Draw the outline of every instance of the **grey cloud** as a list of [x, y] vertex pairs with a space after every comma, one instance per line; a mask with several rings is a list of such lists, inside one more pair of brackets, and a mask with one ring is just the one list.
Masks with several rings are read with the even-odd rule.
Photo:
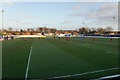
[[26, 25], [28, 24], [32, 24], [27, 22], [25, 23], [20, 23]]
[[71, 21], [65, 21], [60, 24], [69, 24], [73, 22]]
[[114, 17], [112, 16], [117, 16], [118, 14], [118, 10], [117, 12], [118, 9], [116, 4], [107, 4], [105, 5], [106, 4], [102, 5], [98, 10], [93, 10], [84, 14], [84, 16], [88, 17], [86, 18], [95, 19], [104, 19], [102, 18], [107, 19], [111, 17], [109, 16]]
[[75, 13], [70, 15], [71, 16], [76, 16], [77, 17], [83, 15], [80, 13]]
[[69, 9], [76, 10], [83, 8], [79, 5], [76, 5], [72, 7]]

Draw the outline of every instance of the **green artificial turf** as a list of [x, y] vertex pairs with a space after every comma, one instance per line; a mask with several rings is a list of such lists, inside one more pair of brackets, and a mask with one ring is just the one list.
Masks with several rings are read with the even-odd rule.
[[[113, 39], [111, 42], [110, 39], [105, 39], [99, 38], [95, 40], [97, 41], [92, 41], [92, 38], [83, 39], [81, 40], [78, 38], [70, 38], [69, 42], [68, 40], [67, 42], [65, 38], [59, 38], [61, 39], [55, 38], [42, 38], [39, 40], [35, 38], [30, 38], [26, 41], [25, 41], [21, 39], [13, 39], [15, 40], [4, 41], [2, 47], [3, 51], [2, 55], [3, 59], [3, 78], [25, 78], [26, 69], [27, 67], [27, 63], [31, 47], [32, 46], [31, 58], [30, 63], [28, 75], [28, 78], [36, 78], [45, 79], [60, 76], [72, 75], [77, 74], [88, 72], [96, 71], [100, 70], [109, 69], [117, 67], [119, 67], [118, 64], [118, 58], [119, 54], [118, 49], [118, 39]], [[118, 70], [110, 70], [112, 71], [108, 71], [90, 74], [78, 76], [70, 77], [71, 78], [95, 78], [99, 77], [118, 73]]]

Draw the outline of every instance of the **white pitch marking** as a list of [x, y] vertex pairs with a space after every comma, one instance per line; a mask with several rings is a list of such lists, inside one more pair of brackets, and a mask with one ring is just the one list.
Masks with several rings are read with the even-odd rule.
[[118, 69], [120, 69], [120, 67], [116, 67], [118, 68], [114, 68], [102, 70], [96, 71], [88, 72], [77, 74], [70, 75], [62, 76], [55, 77], [51, 78], [47, 78], [50, 79], [63, 78], [70, 77], [82, 75], [93, 73], [95, 73], [107, 71]]
[[25, 80], [27, 80], [28, 76], [29, 67], [30, 63], [30, 61], [32, 50], [32, 45], [30, 51], [30, 52], [28, 60], [27, 68], [26, 71]]
[[96, 79], [91, 79], [94, 80], [100, 80], [107, 79], [111, 78], [120, 77], [120, 74], [115, 74], [117, 75], [112, 75], [103, 77]]

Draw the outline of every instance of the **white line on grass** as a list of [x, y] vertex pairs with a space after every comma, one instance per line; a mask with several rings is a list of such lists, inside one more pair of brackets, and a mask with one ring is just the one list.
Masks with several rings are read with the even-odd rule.
[[32, 45], [30, 51], [29, 55], [27, 67], [25, 76], [25, 80], [27, 80], [28, 76], [29, 67], [30, 63], [30, 61], [32, 50]]
[[101, 72], [113, 70], [118, 69], [120, 69], [120, 67], [116, 67], [118, 68], [113, 68], [109, 69], [101, 70], [96, 71], [88, 72], [77, 74], [70, 75], [62, 76], [61, 76], [50, 78], [47, 79], [51, 79], [64, 78], [71, 77], [83, 75], [88, 74]]
[[115, 74], [117, 75], [113, 75], [102, 77], [95, 79], [91, 79], [94, 80], [100, 80], [107, 79], [111, 78], [120, 77], [120, 74]]

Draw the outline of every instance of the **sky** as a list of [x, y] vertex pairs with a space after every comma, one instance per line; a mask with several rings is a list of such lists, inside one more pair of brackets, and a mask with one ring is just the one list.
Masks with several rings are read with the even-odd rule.
[[[109, 26], [110, 27], [114, 28], [114, 30], [118, 30], [118, 18], [117, 20], [118, 14], [118, 3], [116, 2], [13, 2], [8, 1], [3, 4], [2, 8], [4, 11], [3, 15], [3, 19], [4, 27], [2, 27], [6, 29], [9, 27], [13, 27], [11, 28], [18, 29], [35, 28], [39, 27], [44, 26], [51, 28], [62, 29], [77, 29], [81, 27], [96, 28], [100, 27], [104, 28]], [[115, 19], [112, 18], [115, 16]], [[96, 0], [98, 1], [100, 1], [101, 0]], [[91, 0], [94, 1], [96, 1], [95, 0]]]
[[119, 2], [119, 0], [2, 0], [5, 2]]

